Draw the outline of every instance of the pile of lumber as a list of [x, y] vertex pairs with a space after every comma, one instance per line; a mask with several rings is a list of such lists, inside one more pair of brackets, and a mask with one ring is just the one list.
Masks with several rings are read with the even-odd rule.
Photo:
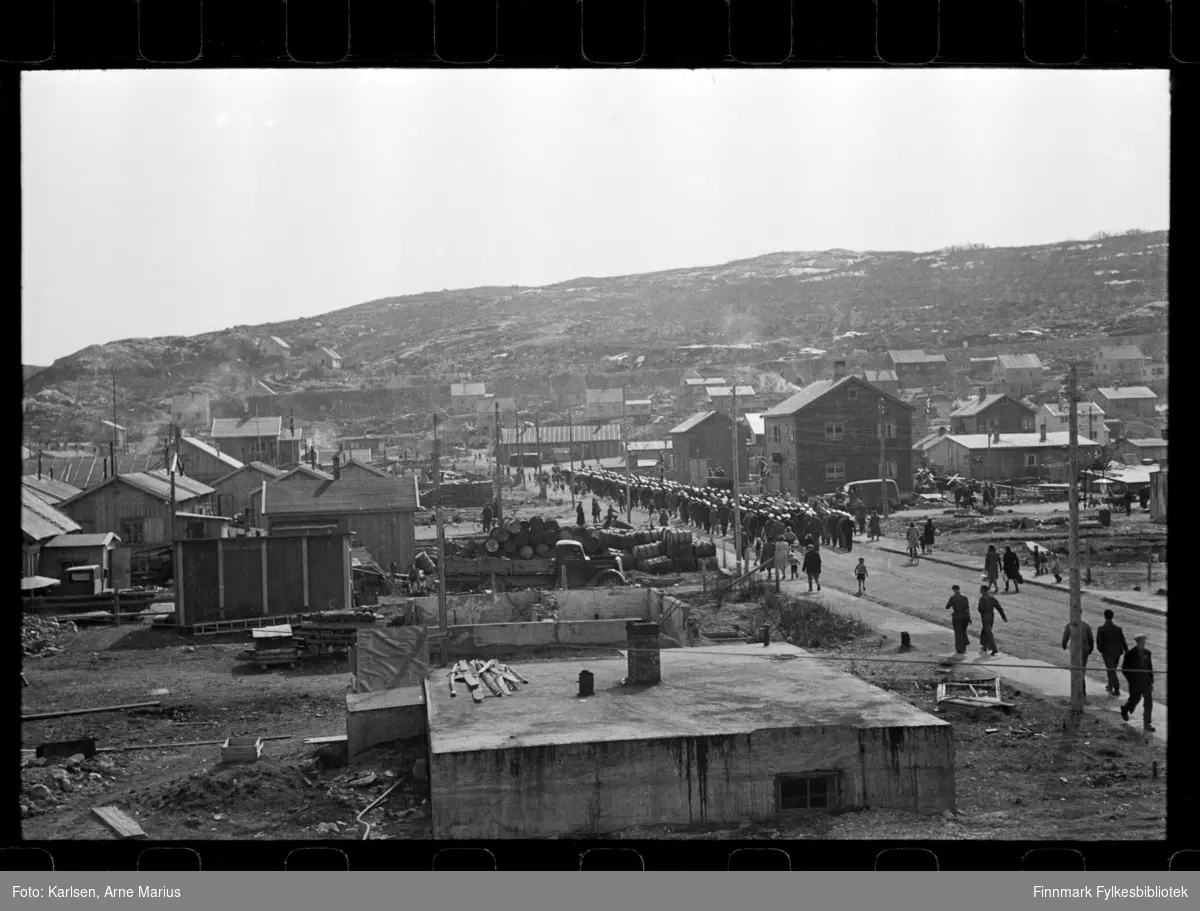
[[290, 625], [253, 629], [251, 633], [254, 644], [253, 660], [259, 668], [283, 664], [294, 667], [299, 655], [299, 648]]
[[458, 661], [448, 674], [450, 695], [455, 698], [458, 694], [455, 684], [459, 682], [465, 683], [474, 701], [479, 704], [484, 698], [483, 687], [486, 686], [493, 696], [500, 697], [517, 693], [517, 684], [529, 684], [528, 680], [507, 665], [498, 663], [496, 659], [485, 661], [477, 659], [468, 661]]

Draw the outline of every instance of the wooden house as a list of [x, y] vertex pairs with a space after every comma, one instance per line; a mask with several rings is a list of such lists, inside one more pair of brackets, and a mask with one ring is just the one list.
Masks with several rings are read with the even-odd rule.
[[733, 477], [734, 441], [732, 417], [727, 413], [711, 410], [696, 413], [667, 432], [672, 444], [672, 455], [674, 466], [673, 479], [680, 483], [704, 485], [709, 477], [719, 469], [725, 477]]
[[315, 484], [277, 482], [267, 487], [262, 513], [269, 535], [323, 535], [352, 533], [382, 567], [387, 567], [394, 561], [400, 569], [407, 568], [415, 558], [415, 512], [421, 507], [416, 479], [410, 476], [397, 479], [372, 477], [319, 482]]
[[590, 460], [623, 456], [622, 431], [620, 423], [589, 424], [580, 423], [572, 425], [560, 425], [522, 426], [517, 428], [501, 426], [500, 459], [506, 465], [514, 455], [539, 453], [547, 464], [555, 458], [555, 451], [562, 449], [571, 450], [567, 459]]
[[1168, 457], [1168, 440], [1160, 438], [1132, 438], [1124, 440], [1114, 447], [1112, 453], [1113, 459], [1137, 466], [1143, 465], [1147, 461], [1161, 465], [1165, 465]]
[[[1043, 429], [1037, 433], [946, 434], [929, 448], [929, 461], [948, 473], [974, 479], [1000, 481], [1022, 478], [1058, 481], [1065, 478], [1069, 432], [1050, 433]], [[1090, 463], [1099, 451], [1097, 445], [1080, 434], [1077, 439], [1081, 459]]]
[[869, 383], [883, 391], [893, 394], [899, 394], [901, 390], [899, 379], [895, 370], [889, 369], [872, 370], [864, 369], [861, 376]]
[[1152, 423], [1158, 416], [1157, 409], [1158, 397], [1149, 387], [1137, 385], [1135, 386], [1120, 386], [1100, 387], [1093, 393], [1092, 401], [1102, 408], [1107, 417], [1125, 420], [1137, 418]]
[[21, 520], [23, 540], [23, 578], [39, 575], [40, 553], [45, 543], [63, 536], [69, 536], [81, 531], [80, 525], [39, 496], [33, 490], [22, 488], [22, 511]]
[[265, 357], [285, 359], [289, 359], [292, 354], [291, 346], [284, 340], [276, 336], [269, 336], [260, 343], [260, 352]]
[[885, 475], [895, 480], [901, 493], [912, 491], [912, 437], [913, 407], [896, 396], [878, 389], [859, 377], [842, 375], [831, 380], [818, 380], [763, 414], [765, 450], [771, 474], [766, 483], [768, 491], [790, 493], [828, 493], [843, 488], [847, 482], [879, 478], [882, 445]]
[[127, 429], [123, 426], [106, 419], [100, 419], [95, 422], [93, 433], [93, 443], [100, 454], [108, 454], [110, 450], [110, 443], [118, 454], [124, 453], [127, 447]]
[[218, 516], [233, 517], [240, 513], [244, 514], [245, 525], [257, 525], [257, 518], [254, 512], [251, 494], [260, 491], [264, 483], [278, 480], [285, 475], [284, 471], [257, 461], [253, 461], [212, 482], [212, 486], [215, 491], [215, 508]]
[[722, 386], [708, 385], [704, 387], [707, 400], [707, 406], [712, 410], [720, 411], [727, 414], [731, 414], [736, 401], [738, 411], [749, 408], [753, 408], [755, 403], [755, 391], [753, 387], [748, 385]]
[[81, 492], [81, 489], [61, 481], [53, 480], [45, 476], [41, 477], [35, 476], [22, 476], [22, 485], [24, 489], [34, 494], [47, 503], [53, 506]]
[[[1078, 402], [1077, 407], [1077, 433], [1085, 436], [1103, 446], [1107, 446], [1110, 440], [1105, 413], [1099, 406], [1091, 402]], [[1041, 405], [1036, 417], [1039, 427], [1044, 423], [1050, 432], [1069, 432], [1070, 409], [1058, 403]]]
[[1033, 432], [1036, 413], [1034, 408], [1007, 394], [998, 393], [988, 394], [984, 388], [980, 388], [977, 397], [951, 412], [949, 417], [953, 434], [989, 433], [997, 431], [1005, 433]]
[[652, 399], [625, 400], [625, 414], [630, 417], [648, 417], [652, 415]]
[[1093, 363], [1093, 376], [1097, 381], [1106, 383], [1119, 382], [1140, 382], [1142, 378], [1142, 371], [1145, 358], [1140, 348], [1135, 345], [1100, 346]]
[[622, 417], [624, 413], [624, 388], [587, 388], [585, 393], [584, 417], [590, 419], [613, 419]]
[[[115, 476], [59, 504], [59, 509], [78, 523], [86, 534], [116, 533], [125, 545], [168, 544], [180, 537], [182, 528], [171, 516], [171, 484], [164, 471], [156, 471]], [[192, 478], [176, 475], [175, 482], [175, 510], [199, 513], [212, 513], [215, 505], [215, 490]]]
[[212, 443], [224, 453], [231, 455], [242, 463], [255, 460], [274, 465], [280, 458], [280, 441], [283, 430], [283, 419], [278, 416], [264, 417], [224, 418], [214, 419], [211, 433]]
[[905, 350], [890, 350], [887, 354], [890, 367], [895, 373], [901, 389], [909, 389], [935, 385], [948, 379], [949, 374], [946, 357], [941, 354], [928, 354], [922, 349], [909, 349]]
[[207, 431], [211, 424], [211, 400], [208, 394], [191, 393], [191, 394], [173, 396], [171, 402], [171, 421], [176, 427]]
[[[61, 579], [67, 570], [74, 567], [99, 566], [103, 588], [112, 588], [116, 567], [115, 553], [121, 543], [113, 533], [92, 534], [74, 533], [55, 537], [42, 544], [38, 574], [52, 578]], [[117, 580], [123, 583], [121, 587], [129, 587], [123, 580]]]
[[[308, 465], [302, 463], [283, 473], [278, 479], [265, 482], [268, 488], [278, 484], [314, 484], [334, 480], [334, 476], [330, 473], [320, 469], [315, 469]], [[254, 518], [255, 522], [261, 521], [261, 509], [260, 505], [263, 488], [261, 484], [257, 489], [249, 490], [247, 494], [247, 512]]]
[[393, 477], [388, 472], [355, 458], [349, 458], [340, 464], [340, 480], [375, 477], [380, 478], [389, 478]]
[[187, 476], [205, 483], [211, 483], [243, 467], [244, 463], [209, 443], [196, 437], [180, 435], [176, 441], [176, 452]]
[[1018, 399], [1024, 396], [1041, 391], [1044, 379], [1044, 367], [1036, 354], [999, 354], [994, 365], [992, 377], [995, 391], [1007, 394]]

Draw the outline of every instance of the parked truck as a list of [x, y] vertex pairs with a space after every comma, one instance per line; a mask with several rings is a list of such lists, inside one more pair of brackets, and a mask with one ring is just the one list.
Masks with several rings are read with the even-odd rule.
[[610, 587], [626, 585], [626, 580], [622, 556], [613, 554], [587, 555], [581, 542], [573, 540], [559, 540], [555, 545], [553, 556], [525, 560], [491, 556], [472, 558], [446, 556], [445, 569], [447, 589], [464, 590], [491, 588], [494, 577], [496, 590], [527, 588], [559, 588], [565, 582], [567, 588]]

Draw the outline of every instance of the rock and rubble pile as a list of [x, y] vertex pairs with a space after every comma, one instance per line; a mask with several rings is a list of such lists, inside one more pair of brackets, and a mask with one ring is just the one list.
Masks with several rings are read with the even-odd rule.
[[80, 754], [51, 760], [39, 757], [23, 759], [21, 773], [22, 786], [19, 804], [22, 818], [38, 815], [55, 808], [69, 799], [66, 795], [80, 792], [87, 796], [103, 794], [118, 779], [127, 773], [109, 756], [97, 755], [89, 759]]
[[76, 625], [71, 621], [61, 624], [52, 618], [46, 618], [25, 614], [22, 618], [21, 642], [23, 654], [30, 657], [44, 657], [56, 654], [69, 645], [71, 639], [76, 636], [78, 631]]

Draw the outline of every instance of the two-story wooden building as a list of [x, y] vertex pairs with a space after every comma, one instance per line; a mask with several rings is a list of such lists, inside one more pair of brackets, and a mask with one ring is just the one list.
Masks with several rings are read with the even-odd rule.
[[[1107, 446], [1110, 441], [1105, 412], [1093, 402], [1079, 402], [1076, 407], [1077, 419], [1077, 432], [1102, 446]], [[1069, 432], [1070, 408], [1058, 403], [1041, 405], [1036, 417], [1039, 427], [1044, 424], [1050, 432]]]
[[1035, 409], [1010, 395], [999, 393], [988, 394], [982, 387], [977, 397], [951, 412], [949, 416], [952, 434], [970, 434], [995, 432], [1008, 433], [1031, 432], [1035, 430]]
[[[173, 517], [171, 511], [171, 483], [165, 471], [156, 470], [148, 472], [116, 475], [60, 503], [58, 509], [80, 525], [84, 532], [90, 534], [115, 533], [125, 545], [167, 544], [185, 535], [186, 523]], [[175, 511], [212, 515], [215, 508], [215, 489], [194, 479], [176, 474], [175, 479]]]
[[841, 376], [832, 379], [818, 380], [764, 413], [764, 446], [771, 473], [766, 482], [768, 491], [796, 494], [802, 491], [811, 494], [832, 492], [852, 481], [879, 478], [882, 436], [884, 472], [896, 481], [901, 493], [912, 491], [912, 406], [856, 376]]
[[584, 417], [590, 419], [614, 419], [621, 418], [624, 414], [624, 388], [587, 388], [585, 393]]
[[1142, 351], [1135, 345], [1101, 346], [1093, 362], [1093, 376], [1096, 381], [1108, 384], [1130, 382], [1136, 383], [1142, 381], [1142, 370], [1145, 359]]
[[707, 399], [707, 406], [712, 410], [720, 411], [732, 415], [736, 399], [736, 407], [739, 412], [748, 409], [755, 408], [755, 391], [753, 387], [748, 385], [722, 386], [709, 385], [704, 388]]
[[193, 430], [207, 431], [211, 426], [211, 400], [209, 394], [197, 393], [173, 396], [171, 402], [171, 422], [178, 427]]
[[407, 569], [415, 559], [415, 513], [421, 506], [415, 477], [407, 476], [394, 479], [371, 478], [345, 479], [314, 484], [277, 482], [268, 486], [262, 505], [262, 513], [269, 535], [321, 535], [353, 533], [380, 566], [387, 567], [394, 561], [399, 569]]
[[1157, 409], [1158, 397], [1150, 388], [1140, 385], [1133, 386], [1108, 386], [1099, 388], [1093, 393], [1092, 401], [1102, 408], [1108, 419], [1118, 418], [1123, 420], [1138, 419], [1152, 423], [1158, 416]]
[[244, 463], [209, 443], [196, 437], [179, 435], [176, 440], [176, 452], [187, 476], [208, 484], [228, 475], [243, 467]]
[[[947, 434], [938, 439], [928, 450], [929, 461], [948, 473], [971, 479], [1001, 481], [1024, 479], [1060, 482], [1067, 478], [1069, 433], [1040, 431], [1036, 433]], [[1077, 435], [1080, 458], [1085, 462], [1092, 461], [1100, 450], [1096, 444], [1081, 435]]]
[[212, 486], [215, 491], [215, 505], [218, 515], [230, 517], [242, 512], [246, 525], [256, 525], [257, 521], [252, 494], [260, 492], [264, 484], [278, 480], [284, 476], [285, 472], [281, 470], [257, 461], [253, 461], [212, 482]]
[[1139, 466], [1147, 462], [1163, 465], [1167, 464], [1168, 452], [1168, 440], [1160, 438], [1132, 438], [1124, 440], [1113, 448], [1113, 459], [1127, 463]]
[[992, 377], [994, 390], [1019, 399], [1024, 396], [1041, 392], [1044, 379], [1044, 367], [1036, 354], [999, 354], [994, 364]]
[[214, 445], [222, 452], [232, 456], [243, 464], [249, 461], [260, 461], [274, 466], [281, 458], [280, 440], [283, 429], [283, 419], [278, 416], [263, 417], [223, 418], [214, 419], [211, 434]]
[[882, 369], [878, 370], [864, 369], [861, 374], [863, 379], [882, 391], [897, 395], [901, 392], [900, 382], [895, 370], [891, 369]]
[[943, 354], [928, 354], [921, 349], [888, 350], [888, 361], [897, 378], [902, 389], [925, 387], [946, 381], [949, 377], [947, 360]]
[[669, 431], [668, 435], [672, 442], [672, 455], [674, 463], [673, 479], [680, 483], [703, 485], [708, 477], [719, 468], [726, 477], [733, 477], [734, 449], [733, 419], [730, 415], [723, 412], [713, 410], [696, 413]]

